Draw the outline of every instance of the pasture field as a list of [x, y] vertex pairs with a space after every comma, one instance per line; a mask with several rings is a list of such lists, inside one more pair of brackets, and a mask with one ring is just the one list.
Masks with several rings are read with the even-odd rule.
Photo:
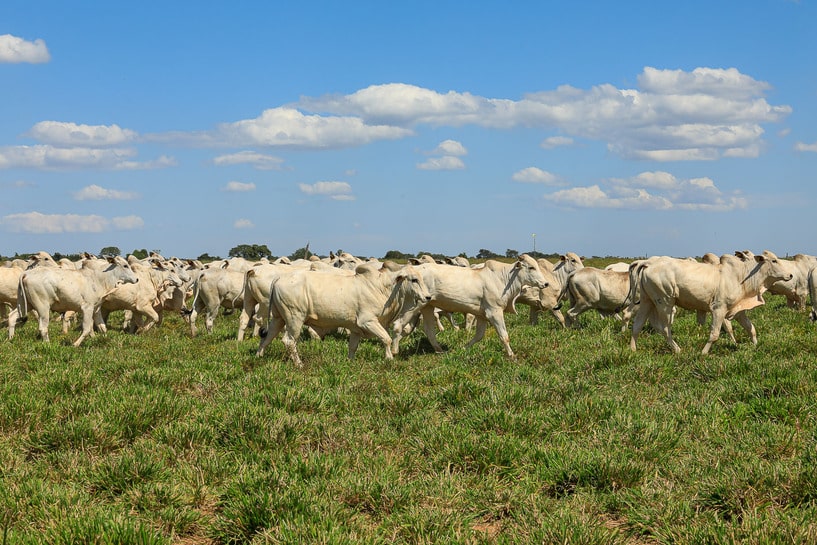
[[355, 361], [346, 360], [346, 339], [339, 336], [299, 344], [305, 367], [299, 370], [286, 360], [280, 340], [271, 344], [265, 357], [256, 359], [257, 339], [235, 342], [238, 314], [218, 317], [215, 332], [191, 339], [187, 325], [177, 315], [139, 337], [114, 330], [74, 348], [53, 322], [50, 345], [39, 342], [33, 320], [23, 326], [14, 341], [0, 340], [0, 530], [2, 543], [580, 543], [584, 544], [817, 543], [817, 330], [804, 313], [785, 308], [783, 298], [773, 296], [749, 314], [759, 330], [759, 346], [753, 347], [736, 323], [737, 346], [722, 336], [708, 357], [699, 354], [708, 334], [691, 313], [680, 312], [675, 335], [684, 352], [672, 356], [660, 334], [644, 332], [637, 353], [631, 353], [618, 323], [587, 312], [580, 330], [559, 330], [551, 316], [542, 316], [539, 326], [527, 326], [527, 307], [508, 319], [516, 361], [506, 359], [493, 329], [474, 349], [463, 349], [471, 334], [448, 329], [439, 335], [448, 352], [435, 355], [420, 331], [409, 336], [395, 361], [384, 361], [379, 343], [364, 340]]

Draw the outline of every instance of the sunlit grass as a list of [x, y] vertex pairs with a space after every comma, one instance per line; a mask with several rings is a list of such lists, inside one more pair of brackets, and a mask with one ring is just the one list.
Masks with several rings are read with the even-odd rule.
[[384, 361], [379, 343], [364, 340], [354, 361], [346, 360], [346, 338], [337, 335], [320, 342], [304, 340], [299, 347], [305, 366], [299, 370], [286, 360], [280, 340], [271, 343], [264, 358], [254, 357], [258, 340], [234, 341], [238, 315], [219, 316], [214, 333], [192, 338], [180, 317], [168, 316], [164, 325], [137, 337], [113, 330], [72, 348], [75, 331], [63, 337], [54, 323], [51, 344], [41, 344], [31, 323], [19, 329], [17, 339], [0, 342], [0, 533], [6, 543], [243, 543], [256, 542], [408, 543], [477, 542], [597, 543], [816, 542], [817, 532], [817, 333], [805, 314], [783, 308], [782, 300], [772, 297], [751, 315], [760, 333], [756, 349], [739, 330], [737, 345], [721, 337], [708, 357], [699, 354], [708, 334], [689, 313], [680, 313], [674, 332], [684, 351], [673, 356], [660, 335], [645, 332], [634, 354], [618, 324], [587, 312], [578, 330], [560, 330], [549, 316], [529, 327], [526, 312], [507, 317], [517, 360], [506, 359], [494, 331], [472, 349], [463, 348], [472, 333], [448, 329], [438, 335], [447, 353], [435, 354], [421, 332], [407, 337], [396, 360]]

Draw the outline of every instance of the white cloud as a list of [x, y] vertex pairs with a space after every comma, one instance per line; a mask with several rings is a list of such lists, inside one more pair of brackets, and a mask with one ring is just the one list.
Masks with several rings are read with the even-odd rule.
[[467, 150], [460, 142], [448, 139], [442, 142], [429, 154], [433, 155], [460, 156], [467, 155]]
[[292, 107], [279, 107], [266, 110], [257, 118], [222, 124], [212, 131], [193, 133], [171, 133], [146, 135], [145, 140], [162, 141], [178, 141], [192, 145], [203, 146], [251, 146], [286, 147], [308, 149], [334, 149], [364, 145], [375, 141], [397, 139], [412, 135], [414, 131], [404, 128], [379, 124], [368, 124], [358, 117], [307, 115]]
[[138, 198], [138, 193], [107, 189], [94, 184], [86, 187], [79, 191], [74, 193], [74, 200], [130, 200]]
[[540, 183], [548, 185], [559, 185], [559, 180], [557, 176], [551, 173], [535, 167], [528, 167], [513, 174], [511, 178], [515, 181], [527, 183]]
[[252, 221], [248, 219], [240, 218], [242, 219], [237, 219], [234, 223], [234, 228], [239, 229], [243, 229], [255, 227]]
[[320, 195], [328, 197], [333, 200], [344, 201], [350, 201], [356, 198], [351, 194], [352, 190], [351, 185], [346, 182], [330, 181], [321, 181], [313, 184], [306, 184], [302, 183], [298, 184], [301, 191], [308, 195]]
[[795, 151], [806, 152], [817, 152], [817, 142], [811, 144], [807, 144], [802, 142], [797, 142], [794, 147]]
[[358, 117], [365, 123], [385, 123], [391, 126], [412, 127], [421, 124], [436, 126], [460, 126], [468, 124], [492, 128], [530, 127], [556, 129], [567, 135], [543, 142], [544, 146], [568, 142], [560, 139], [579, 137], [607, 142], [610, 150], [626, 158], [666, 161], [714, 159], [725, 155], [753, 157], [760, 151], [759, 143], [764, 132], [760, 124], [778, 122], [791, 113], [791, 106], [771, 106], [763, 96], [770, 86], [734, 69], [698, 68], [690, 72], [646, 67], [638, 79], [641, 89], [619, 89], [609, 84], [601, 84], [585, 90], [565, 85], [552, 90], [528, 94], [520, 100], [488, 98], [452, 91], [444, 93], [400, 83], [370, 86], [349, 95], [302, 99], [299, 104], [303, 109]]
[[96, 215], [52, 214], [43, 214], [39, 212], [24, 213], [7, 215], [0, 219], [0, 223], [6, 231], [17, 233], [46, 234], [75, 233], [99, 233], [113, 230], [132, 230], [144, 227], [144, 221], [140, 217], [133, 215], [129, 216], [108, 218]]
[[232, 192], [246, 192], [253, 191], [257, 188], [254, 183], [246, 183], [235, 181], [229, 181], [226, 185], [222, 190]]
[[163, 168], [177, 164], [173, 158], [163, 156], [156, 160], [144, 162], [133, 161], [128, 159], [136, 155], [136, 150], [132, 148], [90, 148], [86, 147], [66, 148], [55, 147], [50, 145], [36, 145], [34, 146], [12, 146], [0, 147], [0, 169], [17, 168], [32, 168], [46, 170], [58, 170], [92, 168], [118, 170], [129, 170]]
[[249, 164], [258, 170], [281, 170], [283, 159], [276, 157], [252, 151], [242, 151], [237, 153], [222, 155], [213, 159], [213, 163], [217, 166], [228, 166], [240, 164]]
[[645, 172], [628, 179], [610, 179], [609, 187], [603, 188], [598, 184], [590, 186], [569, 188], [545, 195], [544, 198], [556, 204], [570, 207], [593, 208], [674, 210], [725, 211], [747, 208], [748, 202], [738, 191], [728, 195], [720, 190], [710, 178], [696, 178], [681, 180], [669, 173], [659, 172]]
[[554, 137], [549, 137], [542, 141], [540, 145], [543, 149], [551, 149], [559, 147], [566, 147], [574, 145], [575, 142], [573, 138], [562, 136], [552, 136]]
[[421, 170], [460, 170], [465, 168], [465, 165], [462, 160], [457, 157], [449, 156], [442, 156], [444, 157], [431, 158], [422, 163], [418, 163], [416, 167]]
[[123, 129], [116, 124], [108, 126], [102, 125], [79, 125], [74, 123], [50, 121], [36, 123], [26, 135], [43, 143], [63, 147], [105, 147], [120, 146], [135, 141], [138, 136], [136, 132], [128, 129]]
[[10, 34], [0, 35], [0, 63], [45, 63], [50, 61], [50, 55], [45, 42], [41, 39], [37, 39], [33, 42], [28, 41]]

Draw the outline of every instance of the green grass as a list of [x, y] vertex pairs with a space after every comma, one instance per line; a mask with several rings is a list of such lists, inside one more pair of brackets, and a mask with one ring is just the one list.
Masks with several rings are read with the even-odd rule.
[[708, 335], [691, 313], [680, 313], [674, 332], [684, 352], [673, 356], [661, 336], [645, 331], [634, 354], [616, 322], [588, 313], [581, 317], [581, 330], [559, 330], [551, 317], [542, 317], [538, 326], [527, 326], [527, 310], [507, 318], [517, 361], [506, 359], [493, 330], [472, 350], [463, 349], [471, 334], [448, 329], [439, 335], [448, 352], [435, 355], [421, 332], [408, 337], [395, 361], [385, 361], [378, 342], [363, 341], [355, 361], [347, 361], [344, 337], [300, 342], [303, 370], [286, 361], [280, 340], [272, 343], [262, 359], [254, 356], [258, 340], [234, 341], [238, 315], [218, 317], [215, 332], [192, 338], [179, 317], [168, 316], [163, 326], [136, 337], [113, 330], [72, 348], [75, 331], [64, 337], [53, 323], [51, 344], [40, 343], [32, 322], [22, 327], [13, 341], [0, 340], [0, 543], [601, 543], [817, 543], [817, 331], [804, 314], [784, 307], [782, 298], [769, 297], [767, 305], [750, 312], [760, 334], [757, 349], [737, 327], [738, 345], [722, 337], [707, 357], [698, 354]]

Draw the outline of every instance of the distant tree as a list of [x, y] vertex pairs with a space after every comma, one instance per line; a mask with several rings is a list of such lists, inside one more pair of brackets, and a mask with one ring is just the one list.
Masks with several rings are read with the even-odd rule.
[[132, 255], [138, 259], [143, 259], [147, 258], [149, 254], [147, 250], [145, 249], [135, 249], [131, 252], [131, 256]]
[[56, 251], [51, 254], [53, 259], [57, 261], [64, 258], [73, 261], [79, 261], [82, 257], [78, 254], [65, 254]]
[[487, 249], [480, 249], [476, 256], [477, 259], [494, 259], [501, 256]]
[[246, 244], [242, 244], [231, 249], [228, 253], [229, 257], [241, 257], [250, 260], [258, 260], [262, 258], [269, 258], [273, 256], [266, 245]]
[[469, 257], [466, 252], [460, 252], [462, 253], [458, 254], [458, 257], [462, 257], [468, 259]]
[[506, 249], [505, 256], [507, 258], [511, 258], [515, 259], [519, 257], [519, 253], [517, 250], [511, 249]]
[[412, 255], [401, 252], [397, 250], [389, 250], [384, 256], [383, 260], [406, 260], [412, 257]]
[[290, 260], [303, 259], [307, 259], [308, 247], [305, 246], [296, 250], [290, 255], [288, 256]]
[[121, 255], [121, 251], [118, 247], [114, 246], [107, 246], [109, 247], [105, 247], [100, 250], [100, 255], [106, 256], [108, 255], [117, 256]]
[[204, 253], [197, 257], [197, 259], [203, 263], [215, 261], [222, 259], [218, 256], [210, 256], [209, 253]]

